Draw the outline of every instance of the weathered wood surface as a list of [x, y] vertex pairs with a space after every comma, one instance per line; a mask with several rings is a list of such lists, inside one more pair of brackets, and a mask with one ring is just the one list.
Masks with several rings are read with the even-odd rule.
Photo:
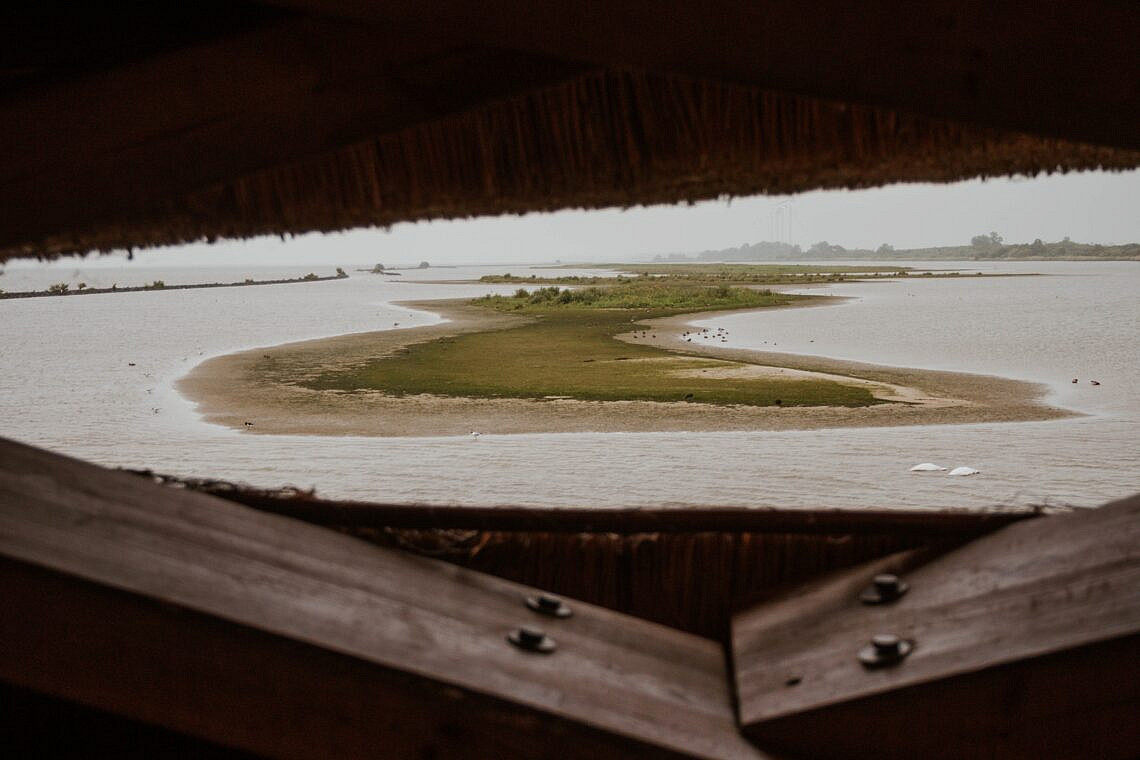
[[427, 39], [448, 37], [474, 44], [499, 46], [613, 66], [627, 66], [869, 104], [1031, 133], [1124, 147], [1140, 147], [1140, 48], [1134, 43], [1140, 33], [1140, 7], [1133, 3], [1099, 0], [1056, 2], [1041, 6], [949, 0], [843, 3], [794, 0], [685, 2], [561, 2], [557, 0], [434, 0], [403, 6], [345, 0], [276, 0], [279, 5], [404, 28]]
[[721, 509], [627, 509], [480, 507], [445, 507], [327, 501], [294, 489], [260, 490], [211, 479], [181, 479], [135, 471], [175, 486], [184, 486], [270, 512], [328, 526], [385, 546], [396, 546], [521, 583], [541, 588], [720, 641], [727, 640], [730, 616], [743, 604], [767, 596], [780, 587], [907, 549], [926, 547], [945, 549], [1015, 521], [1037, 517], [1039, 513], [899, 511]]
[[[732, 648], [741, 725], [765, 749], [809, 756], [909, 757], [984, 756], [1021, 757], [1062, 756], [1131, 757], [1140, 752], [1140, 625], [1140, 496], [1095, 510], [1012, 525], [908, 571], [915, 558], [903, 556], [871, 563], [741, 613], [733, 619]], [[894, 667], [866, 670], [855, 654], [877, 633], [892, 633], [915, 642], [912, 654]], [[883, 569], [902, 571], [910, 592], [892, 604], [867, 607], [858, 601], [858, 593]]]
[[[7, 441], [0, 441], [0, 595], [6, 613], [0, 617], [0, 679], [232, 746], [273, 756], [338, 757], [440, 753], [448, 756], [666, 754], [723, 757], [760, 756], [736, 731], [721, 648], [710, 641], [578, 602], [565, 621], [542, 617], [523, 606], [524, 586], [435, 561], [375, 547], [347, 536], [195, 493], [168, 489], [138, 478]], [[539, 657], [507, 644], [505, 634], [519, 624], [541, 624], [560, 644], [555, 654]]]

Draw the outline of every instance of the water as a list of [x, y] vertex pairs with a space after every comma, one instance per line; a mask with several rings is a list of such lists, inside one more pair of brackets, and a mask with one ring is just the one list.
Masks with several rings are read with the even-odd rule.
[[[148, 467], [165, 473], [219, 477], [267, 486], [315, 487], [323, 497], [472, 505], [655, 506], [693, 505], [878, 508], [990, 508], [1042, 503], [1090, 506], [1140, 491], [1139, 310], [1140, 263], [1033, 263], [997, 265], [1003, 270], [1046, 272], [1049, 277], [926, 279], [836, 285], [827, 291], [853, 298], [842, 305], [721, 317], [704, 323], [730, 329], [730, 344], [880, 363], [1001, 375], [1049, 384], [1052, 402], [1081, 411], [1083, 417], [1047, 422], [752, 433], [564, 434], [398, 439], [253, 435], [206, 424], [173, 389], [174, 381], [208, 356], [301, 339], [435, 322], [435, 315], [394, 305], [393, 301], [459, 297], [514, 290], [514, 286], [436, 284], [424, 280], [473, 278], [502, 268], [432, 269], [388, 277], [356, 273], [348, 280], [301, 284], [0, 301], [0, 434], [110, 466]], [[196, 270], [59, 267], [8, 268], [0, 286], [15, 291], [67, 280], [91, 285], [232, 281], [331, 274], [332, 267], [246, 268]], [[984, 474], [969, 478], [911, 474], [908, 467], [922, 461], [978, 467]], [[929, 265], [978, 271], [979, 263]], [[543, 273], [512, 265], [515, 274]]]

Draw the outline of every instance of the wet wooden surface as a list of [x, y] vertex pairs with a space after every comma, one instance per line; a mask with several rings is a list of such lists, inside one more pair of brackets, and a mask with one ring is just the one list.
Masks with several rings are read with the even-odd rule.
[[[429, 559], [381, 548], [323, 529], [195, 493], [167, 489], [147, 481], [7, 441], [0, 441], [0, 595], [7, 611], [0, 623], [0, 679], [239, 748], [277, 756], [318, 757], [434, 752], [455, 756], [557, 752], [570, 756], [672, 753], [708, 757], [758, 757], [736, 729], [721, 648], [711, 641], [585, 604], [574, 603], [574, 616], [563, 620], [542, 617], [523, 606], [526, 587]], [[507, 644], [506, 633], [521, 624], [540, 624], [560, 644], [554, 654], [540, 657]]]
[[[1053, 756], [1131, 756], [1140, 750], [1140, 733], [1126, 716], [1140, 711], [1140, 496], [1087, 512], [1012, 525], [908, 571], [906, 557], [881, 561], [841, 573], [781, 599], [754, 607], [734, 617], [732, 646], [742, 726], [766, 748], [809, 754], [826, 751], [855, 756], [959, 755], [965, 746], [988, 755], [1029, 757], [1053, 740]], [[855, 656], [876, 633], [892, 633], [914, 642], [913, 652], [897, 666], [866, 670]], [[900, 570], [911, 589], [893, 604], [866, 607], [858, 599], [859, 592], [883, 569]]]

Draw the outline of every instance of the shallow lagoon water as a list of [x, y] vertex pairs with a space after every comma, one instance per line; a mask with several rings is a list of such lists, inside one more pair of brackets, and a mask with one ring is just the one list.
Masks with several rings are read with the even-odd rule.
[[[937, 262], [933, 268], [1045, 272], [1049, 277], [920, 279], [836, 285], [821, 291], [851, 297], [841, 305], [725, 316], [702, 323], [729, 328], [729, 345], [836, 357], [878, 363], [1003, 375], [1049, 384], [1051, 401], [1087, 415], [1051, 422], [745, 433], [559, 434], [434, 438], [388, 439], [253, 435], [204, 423], [173, 387], [174, 381], [210, 355], [316, 337], [430, 323], [436, 316], [393, 305], [394, 301], [473, 296], [489, 291], [510, 292], [516, 286], [442, 285], [420, 280], [473, 278], [502, 268], [443, 269], [407, 272], [399, 278], [355, 273], [347, 281], [0, 301], [0, 434], [110, 466], [147, 467], [159, 472], [226, 478], [260, 485], [314, 487], [323, 497], [474, 505], [847, 507], [852, 508], [1000, 508], [1044, 503], [1089, 506], [1140, 491], [1140, 352], [1139, 263], [1039, 263], [990, 264]], [[116, 282], [223, 282], [330, 273], [331, 267], [253, 268], [200, 270], [125, 269]], [[56, 268], [8, 269], [0, 286], [13, 290], [81, 277], [92, 286], [101, 281], [89, 271]], [[966, 478], [909, 473], [909, 466], [925, 461], [977, 467], [983, 474]]]

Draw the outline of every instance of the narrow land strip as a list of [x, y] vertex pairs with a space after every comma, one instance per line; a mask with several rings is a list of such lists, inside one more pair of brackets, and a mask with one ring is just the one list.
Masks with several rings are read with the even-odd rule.
[[47, 290], [7, 292], [0, 290], [0, 299], [12, 299], [50, 297], [64, 297], [101, 294], [117, 294], [150, 291], [166, 291], [219, 288], [243, 287], [318, 282], [347, 279], [347, 275], [338, 269], [338, 274], [327, 276], [321, 276], [311, 273], [302, 277], [266, 280], [247, 279], [241, 282], [218, 283], [166, 284], [161, 280], [156, 280], [149, 284], [137, 286], [88, 287], [84, 285], [73, 290], [67, 282], [50, 286]]

